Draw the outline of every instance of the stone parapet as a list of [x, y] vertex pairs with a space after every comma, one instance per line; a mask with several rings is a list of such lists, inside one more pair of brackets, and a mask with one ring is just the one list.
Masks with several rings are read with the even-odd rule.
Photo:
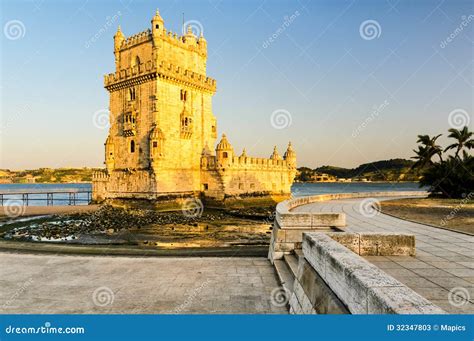
[[[348, 311], [352, 314], [444, 314], [443, 310], [370, 263], [324, 233], [303, 233], [303, 257], [312, 268]], [[297, 275], [300, 283], [305, 269]]]

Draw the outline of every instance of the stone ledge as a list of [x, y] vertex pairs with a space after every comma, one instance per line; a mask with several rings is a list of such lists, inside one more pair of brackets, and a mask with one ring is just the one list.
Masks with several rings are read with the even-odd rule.
[[443, 310], [370, 263], [324, 233], [303, 233], [303, 254], [306, 260], [352, 314], [375, 314], [382, 313], [405, 314], [444, 314]]
[[401, 233], [383, 233], [375, 232], [353, 233], [345, 233], [327, 233], [327, 235], [339, 243], [343, 245], [355, 253], [362, 256], [414, 256], [416, 253], [415, 240], [415, 236], [411, 234]]

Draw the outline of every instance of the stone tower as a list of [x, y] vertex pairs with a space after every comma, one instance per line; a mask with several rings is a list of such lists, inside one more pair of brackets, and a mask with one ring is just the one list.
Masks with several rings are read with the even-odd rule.
[[[201, 195], [221, 199], [227, 196], [256, 193], [260, 195], [275, 194], [288, 194], [296, 171], [296, 158], [290, 144], [283, 160], [275, 149], [271, 159], [250, 158], [244, 153], [239, 157], [234, 155], [233, 148], [224, 135], [214, 151], [217, 135], [217, 123], [212, 111], [212, 98], [216, 91], [216, 81], [206, 75], [207, 51], [207, 42], [203, 35], [196, 37], [190, 27], [182, 37], [166, 30], [164, 20], [156, 10], [149, 29], [126, 38], [119, 26], [114, 38], [115, 72], [104, 76], [104, 87], [109, 92], [110, 128], [105, 144], [105, 170], [95, 173], [93, 179], [93, 198], [97, 201], [112, 199], [154, 199]], [[248, 180], [249, 184], [242, 183]]]

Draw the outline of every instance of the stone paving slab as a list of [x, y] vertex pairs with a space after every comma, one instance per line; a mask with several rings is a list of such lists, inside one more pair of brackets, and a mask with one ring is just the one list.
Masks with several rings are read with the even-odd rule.
[[57, 314], [126, 314], [195, 313], [211, 314], [215, 313], [282, 314], [288, 313], [286, 308], [272, 305], [271, 292], [279, 286], [274, 270], [269, 261], [264, 258], [159, 258], [74, 256], [23, 254], [0, 252], [0, 313]]
[[[384, 257], [378, 256], [365, 258], [449, 313], [459, 313], [474, 314], [474, 236], [464, 234], [407, 221], [379, 213], [374, 216], [369, 216], [362, 214], [361, 205], [364, 199], [351, 199], [335, 200], [314, 203], [297, 207], [291, 211], [298, 212], [342, 212], [346, 213], [347, 232], [386, 232], [414, 234], [416, 239], [416, 256], [394, 256]], [[402, 197], [387, 197], [376, 199], [380, 201], [394, 199]]]

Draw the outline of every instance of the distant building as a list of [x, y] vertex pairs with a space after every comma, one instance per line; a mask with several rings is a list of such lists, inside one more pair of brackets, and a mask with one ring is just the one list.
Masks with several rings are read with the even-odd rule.
[[202, 34], [197, 38], [189, 27], [185, 35], [180, 36], [165, 29], [163, 20], [158, 11], [151, 21], [151, 29], [126, 38], [119, 28], [114, 37], [115, 72], [105, 76], [104, 83], [110, 95], [110, 129], [105, 144], [105, 170], [93, 173], [93, 199], [97, 201], [132, 198], [155, 199], [187, 195], [202, 195], [206, 198], [220, 200], [230, 197], [258, 196], [285, 197], [289, 195], [296, 172], [296, 155], [290, 143], [282, 158], [275, 147], [270, 158], [258, 158], [247, 156], [245, 150], [239, 155], [235, 154], [232, 145], [224, 134], [214, 150], [217, 137], [217, 121], [212, 111], [212, 97], [216, 91], [216, 81], [206, 75], [207, 53], [207, 42]]
[[337, 178], [335, 176], [324, 173], [316, 173], [311, 176], [311, 180], [315, 182], [333, 182], [337, 181]]

